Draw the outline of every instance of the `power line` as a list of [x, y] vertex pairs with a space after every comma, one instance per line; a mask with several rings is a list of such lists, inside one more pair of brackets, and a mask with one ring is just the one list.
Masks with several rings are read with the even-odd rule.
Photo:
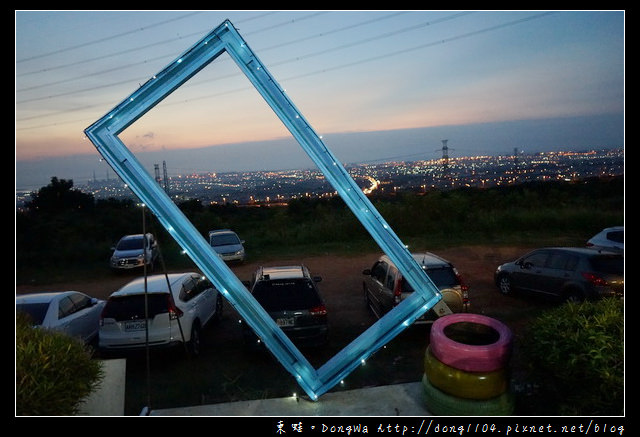
[[[71, 63], [64, 64], [35, 71], [20, 73], [24, 76], [41, 73], [48, 73], [52, 71], [67, 68], [78, 65], [83, 65], [88, 63], [142, 50], [155, 46], [168, 44], [195, 36], [201, 36], [202, 34], [211, 30], [210, 28], [206, 28], [173, 38], [163, 40], [144, 45], [123, 50], [108, 54], [101, 54], [95, 57], [81, 60]], [[270, 12], [238, 21], [237, 24], [240, 24], [270, 15], [276, 12]], [[134, 32], [129, 30], [123, 34], [118, 34], [107, 38], [109, 39], [116, 38]], [[280, 26], [291, 23], [291, 20], [277, 24]], [[50, 52], [41, 56], [48, 56], [56, 52]], [[149, 62], [148, 59], [137, 63], [139, 64]], [[163, 55], [163, 57], [175, 55], [175, 53]], [[308, 17], [303, 17], [296, 20], [299, 21]], [[314, 17], [316, 14], [312, 14]]]
[[[72, 78], [67, 78], [54, 82], [44, 83], [17, 90], [18, 93], [31, 90], [74, 81], [114, 71], [120, 71], [124, 68], [130, 68], [135, 66], [144, 64], [171, 56], [171, 54], [167, 54], [117, 67]], [[325, 36], [329, 33], [333, 34], [378, 21], [394, 17], [402, 13], [395, 13], [382, 17], [380, 17], [318, 34], [289, 41], [262, 49], [260, 53], [270, 50], [312, 39]], [[176, 40], [175, 38], [125, 50], [109, 55], [103, 55], [40, 71], [38, 72], [49, 72], [53, 69], [67, 68], [73, 66], [83, 64], [113, 56], [136, 51], [158, 45], [162, 45]], [[66, 93], [45, 97], [39, 97], [20, 101], [17, 103], [24, 103], [56, 97], [59, 97], [70, 94]], [[269, 30], [275, 27], [290, 23], [294, 20], [290, 20], [250, 33], [254, 34]], [[147, 79], [145, 78], [129, 79], [122, 81], [105, 85], [106, 86], [119, 85], [126, 82], [133, 82]], [[297, 19], [299, 21], [317, 16], [317, 13]], [[203, 34], [201, 32], [195, 32], [188, 36]], [[22, 73], [23, 76], [31, 73]], [[308, 54], [302, 57], [309, 57]], [[222, 60], [228, 60], [227, 57]], [[286, 61], [281, 63], [292, 62]]]
[[[134, 79], [123, 80], [118, 82], [89, 87], [85, 89], [69, 91], [55, 95], [51, 95], [44, 97], [39, 97], [18, 101], [19, 104], [27, 103], [41, 100], [67, 96], [81, 92], [121, 85], [127, 83], [145, 81], [147, 76]], [[407, 12], [398, 12], [357, 23], [332, 30], [328, 33], [336, 33], [398, 16]], [[325, 36], [328, 32], [323, 32], [315, 35], [301, 38], [266, 48], [264, 51], [270, 50], [294, 43], [319, 37]], [[44, 117], [53, 116], [61, 112], [55, 112], [44, 115], [40, 114], [30, 117], [25, 117], [17, 119], [19, 121], [27, 121], [33, 119], [40, 119]], [[54, 84], [63, 83], [88, 77], [95, 75], [102, 74], [102, 72], [98, 72], [91, 75], [84, 75], [80, 77], [72, 79], [64, 79]], [[35, 128], [50, 127], [62, 123], [51, 123], [44, 125], [33, 126], [26, 128], [19, 128], [15, 130], [33, 129]], [[76, 108], [71, 111], [75, 112], [101, 106], [99, 103], [88, 107]], [[440, 19], [421, 24], [418, 26], [424, 26], [428, 24], [433, 24], [442, 20]], [[299, 21], [316, 16], [318, 14], [312, 14], [296, 20]], [[119, 52], [121, 53], [140, 50], [142, 48], [139, 47]], [[55, 83], [41, 85], [28, 88], [33, 89], [51, 85]], [[259, 31], [251, 32], [253, 34], [275, 27], [270, 26]], [[84, 64], [87, 60], [83, 60], [69, 65]], [[295, 59], [284, 62], [281, 62], [277, 65], [281, 65], [287, 62], [293, 62], [297, 60]], [[221, 77], [223, 78], [236, 76], [236, 73]], [[244, 88], [233, 90], [231, 92], [236, 92], [248, 89]], [[64, 122], [64, 124], [78, 122], [83, 120], [77, 120], [75, 121]], [[163, 42], [149, 45], [142, 47], [144, 48], [163, 43]], [[148, 59], [137, 63], [141, 64], [149, 62]], [[91, 61], [104, 58], [102, 57], [93, 58], [89, 60]], [[163, 58], [166, 56], [161, 56], [151, 59], [154, 60]], [[245, 22], [258, 17], [253, 17], [242, 21]], [[108, 71], [119, 70], [122, 68], [117, 67]], [[68, 113], [70, 110], [66, 110], [62, 113]], [[383, 35], [378, 38], [386, 37], [388, 35]], [[287, 24], [288, 22], [278, 24], [280, 25]], [[230, 92], [223, 92], [222, 94], [227, 94]], [[309, 57], [309, 55], [305, 55], [302, 57]], [[218, 93], [213, 96], [222, 95]], [[19, 90], [20, 91], [26, 91], [27, 89]], [[402, 28], [399, 32], [403, 32]]]
[[299, 56], [273, 64], [272, 66], [277, 66], [295, 61], [328, 53], [347, 48], [390, 37], [396, 35], [443, 22], [455, 19], [471, 13], [472, 12], [462, 12], [436, 20], [424, 22], [413, 26], [407, 27], [383, 34], [352, 42], [305, 55]]
[[143, 27], [124, 32], [99, 39], [98, 40], [90, 41], [73, 46], [59, 49], [54, 51], [17, 60], [16, 63], [20, 63], [42, 58], [89, 46], [97, 44], [131, 34], [142, 31], [176, 21], [201, 13], [202, 12], [193, 12], [188, 14], [187, 14]]
[[496, 30], [504, 28], [549, 15], [554, 12], [547, 12], [541, 14], [512, 21], [498, 25], [440, 40], [400, 50], [395, 50], [392, 52], [344, 64], [337, 66], [303, 74], [297, 76], [293, 76], [282, 80], [292, 80], [327, 72], [362, 64], [403, 54], [414, 51], [447, 43]]
[[[408, 48], [374, 56], [367, 58], [334, 66], [281, 79], [281, 81], [294, 80], [358, 65], [407, 53], [418, 50], [436, 46], [471, 37], [512, 26], [553, 14], [555, 12], [546, 12], [515, 20], [447, 38], [438, 40]], [[113, 84], [108, 84], [98, 87], [93, 86], [89, 88], [62, 93], [57, 95], [22, 101], [17, 103], [24, 103], [30, 101], [40, 100], [74, 94], [78, 93], [122, 84], [131, 82], [131, 79]], [[191, 99], [188, 101], [200, 100], [214, 97], [218, 97], [222, 95], [245, 90], [250, 88], [250, 86], [235, 89], [202, 96], [195, 99]], [[34, 129], [56, 125], [71, 123], [76, 121], [34, 126], [26, 128], [16, 128], [16, 130]], [[41, 118], [55, 115], [61, 113], [56, 112], [50, 114], [18, 119], [16, 121], [23, 121], [35, 118]], [[283, 61], [274, 65], [281, 65], [284, 63], [296, 62], [300, 57]], [[305, 57], [316, 56], [332, 50], [326, 50], [314, 54], [302, 55]], [[456, 14], [453, 16], [446, 17], [440, 20], [457, 18], [461, 14]], [[93, 106], [81, 108], [85, 110], [102, 105], [91, 105]], [[370, 42], [376, 38], [369, 38], [360, 42]], [[377, 39], [388, 37], [388, 34], [377, 37]], [[147, 77], [137, 79], [146, 81]], [[334, 51], [343, 47], [337, 47], [333, 49]], [[61, 112], [65, 113], [70, 112], [66, 110]], [[423, 26], [427, 24], [423, 22]], [[398, 31], [402, 33], [402, 29]]]

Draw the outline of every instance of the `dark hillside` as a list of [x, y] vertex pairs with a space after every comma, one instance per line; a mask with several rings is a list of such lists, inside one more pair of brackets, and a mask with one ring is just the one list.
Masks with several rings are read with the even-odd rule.
[[[387, 197], [371, 197], [372, 202], [402, 240], [411, 247], [421, 249], [471, 244], [510, 245], [529, 243], [540, 245], [583, 245], [589, 237], [603, 228], [624, 223], [624, 177], [607, 179], [592, 179], [575, 182], [542, 182], [484, 189], [470, 188], [445, 191], [432, 191], [422, 194], [407, 192]], [[16, 218], [16, 284], [34, 283], [68, 277], [78, 278], [109, 274], [108, 262], [112, 247], [122, 235], [142, 232], [142, 209], [132, 201], [104, 200], [96, 201], [90, 196], [73, 189], [73, 182], [53, 178], [51, 184], [39, 190], [25, 212], [18, 212]], [[249, 261], [300, 254], [355, 253], [376, 249], [376, 245], [340, 198], [327, 199], [307, 199], [291, 201], [288, 206], [267, 207], [205, 206], [198, 201], [189, 201], [178, 205], [204, 236], [211, 229], [232, 228], [245, 240]], [[157, 234], [167, 268], [182, 268], [190, 265], [190, 261], [148, 210], [146, 223], [147, 231]]]

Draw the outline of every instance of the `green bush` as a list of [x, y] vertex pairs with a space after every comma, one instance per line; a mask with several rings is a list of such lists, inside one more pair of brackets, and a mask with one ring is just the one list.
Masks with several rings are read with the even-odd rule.
[[83, 343], [66, 335], [42, 329], [34, 329], [26, 316], [18, 314], [16, 318], [16, 416], [64, 416], [77, 414], [81, 400], [90, 394], [103, 377], [103, 371], [99, 361], [92, 359], [90, 351]]
[[545, 401], [534, 403], [546, 411], [532, 412], [543, 415], [624, 415], [624, 305], [622, 300], [612, 298], [594, 302], [569, 303], [545, 312], [530, 325], [523, 339], [522, 350], [532, 383], [539, 389], [536, 395]]

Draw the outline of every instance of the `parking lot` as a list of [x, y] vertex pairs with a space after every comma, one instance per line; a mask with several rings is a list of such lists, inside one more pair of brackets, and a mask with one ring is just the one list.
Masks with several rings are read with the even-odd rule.
[[[190, 359], [182, 350], [155, 352], [150, 354], [148, 362], [145, 353], [128, 356], [125, 401], [125, 415], [137, 415], [146, 406], [156, 409], [288, 396], [295, 394], [301, 396], [305, 395], [292, 376], [266, 351], [252, 351], [244, 346], [237, 314], [227, 301], [222, 321], [207, 327], [202, 334], [202, 356]], [[284, 265], [304, 263], [314, 275], [320, 275], [323, 280], [319, 285], [326, 302], [329, 317], [330, 335], [329, 345], [320, 349], [304, 349], [304, 354], [314, 367], [318, 368], [377, 320], [364, 304], [362, 289], [362, 270], [370, 267], [380, 254], [371, 253], [349, 257], [319, 256], [306, 258], [272, 261], [264, 265]], [[470, 288], [471, 311], [499, 319], [512, 329], [517, 336], [537, 312], [552, 305], [545, 301], [523, 296], [502, 296], [493, 284], [493, 272], [500, 263], [512, 260], [526, 252], [529, 248], [513, 247], [459, 247], [434, 251], [455, 265]], [[335, 387], [333, 391], [419, 381], [423, 372], [423, 356], [429, 341], [429, 325], [416, 325], [408, 328], [348, 376], [342, 384]], [[136, 272], [116, 275], [90, 283], [74, 282], [35, 287], [18, 287], [17, 294], [47, 289], [75, 289], [103, 299], [136, 276]], [[253, 270], [262, 263], [250, 261], [232, 268], [241, 281], [249, 279]], [[517, 377], [518, 357], [516, 348], [512, 361], [513, 373]]]

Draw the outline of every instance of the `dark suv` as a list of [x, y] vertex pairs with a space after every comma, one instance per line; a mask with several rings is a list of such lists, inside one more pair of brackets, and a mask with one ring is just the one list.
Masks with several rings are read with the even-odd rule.
[[[244, 282], [255, 299], [269, 314], [288, 337], [298, 346], [320, 346], [326, 344], [328, 340], [327, 310], [323, 299], [316, 284], [321, 281], [320, 277], [312, 277], [306, 266], [296, 265], [295, 266], [261, 267], [255, 271], [250, 282]], [[248, 344], [257, 345], [260, 341], [247, 322], [242, 322], [244, 337]]]
[[624, 259], [622, 254], [585, 248], [561, 247], [537, 249], [512, 262], [506, 263], [498, 267], [494, 276], [496, 285], [503, 294], [509, 294], [515, 291], [520, 291], [538, 293], [565, 300], [576, 301], [612, 296], [622, 297], [624, 292]]

